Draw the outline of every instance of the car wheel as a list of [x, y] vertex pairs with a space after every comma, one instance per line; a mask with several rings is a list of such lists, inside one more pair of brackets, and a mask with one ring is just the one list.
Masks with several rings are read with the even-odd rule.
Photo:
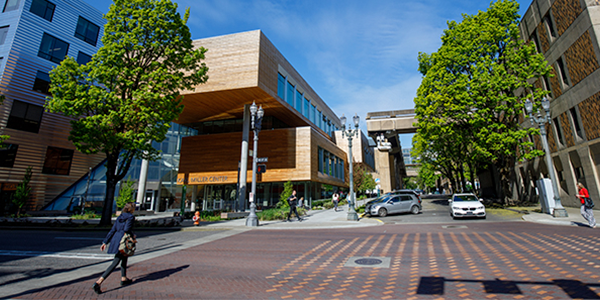
[[414, 214], [418, 214], [419, 212], [419, 207], [415, 205], [411, 207], [411, 213]]
[[383, 217], [387, 216], [387, 210], [384, 208], [380, 208], [378, 211], [378, 215], [381, 217]]

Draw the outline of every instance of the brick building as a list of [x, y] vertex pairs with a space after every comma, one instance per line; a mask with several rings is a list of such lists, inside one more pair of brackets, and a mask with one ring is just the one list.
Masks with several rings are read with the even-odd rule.
[[[534, 0], [523, 17], [520, 26], [521, 35], [525, 41], [534, 41], [538, 51], [543, 54], [552, 68], [553, 76], [539, 80], [536, 84], [550, 91], [551, 115], [551, 124], [546, 125], [551, 155], [559, 184], [559, 190], [562, 202], [566, 206], [579, 207], [579, 201], [575, 196], [577, 192], [576, 183], [581, 182], [588, 188], [591, 197], [596, 203], [600, 202], [600, 63], [600, 0]], [[549, 178], [545, 161], [542, 157], [517, 165], [516, 197], [535, 197], [535, 181], [542, 177]], [[536, 148], [542, 149], [540, 137], [536, 135], [533, 139]], [[523, 119], [523, 126], [531, 126], [528, 119]]]

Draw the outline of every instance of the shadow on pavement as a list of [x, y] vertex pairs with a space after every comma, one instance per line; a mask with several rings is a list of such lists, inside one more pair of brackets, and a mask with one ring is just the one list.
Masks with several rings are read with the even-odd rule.
[[444, 295], [446, 282], [461, 282], [480, 283], [484, 286], [485, 293], [492, 294], [523, 294], [518, 285], [554, 285], [560, 288], [570, 297], [576, 299], [600, 299], [600, 296], [589, 287], [599, 287], [600, 284], [592, 284], [584, 283], [578, 280], [556, 279], [549, 281], [531, 281], [493, 280], [482, 280], [460, 279], [448, 279], [444, 277], [421, 277], [417, 292], [418, 295]]
[[185, 266], [181, 266], [174, 268], [159, 271], [144, 275], [143, 277], [138, 278], [134, 279], [133, 284], [140, 283], [146, 281], [153, 281], [161, 279], [168, 277], [185, 269], [189, 267], [191, 265], [183, 265]]

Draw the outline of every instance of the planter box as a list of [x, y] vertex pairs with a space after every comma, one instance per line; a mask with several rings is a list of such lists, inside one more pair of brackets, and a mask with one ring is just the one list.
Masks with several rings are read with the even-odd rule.
[[221, 219], [234, 219], [247, 217], [249, 214], [249, 212], [222, 212], [221, 215]]

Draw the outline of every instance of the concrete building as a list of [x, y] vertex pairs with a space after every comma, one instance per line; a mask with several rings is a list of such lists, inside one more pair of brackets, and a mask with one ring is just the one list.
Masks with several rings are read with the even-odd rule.
[[[520, 27], [521, 34], [524, 40], [534, 42], [539, 52], [543, 54], [552, 68], [553, 77], [540, 79], [536, 84], [550, 91], [550, 97], [552, 119], [551, 124], [546, 126], [551, 155], [554, 166], [550, 170], [555, 170], [562, 202], [566, 206], [580, 206], [579, 201], [575, 196], [577, 192], [576, 183], [581, 182], [588, 188], [591, 197], [598, 205], [600, 201], [600, 72], [600, 2], [596, 0], [534, 0], [523, 17]], [[516, 166], [515, 197], [536, 197], [535, 182], [542, 177], [549, 178], [549, 168], [542, 157], [534, 160], [521, 163]], [[538, 135], [532, 139], [538, 149], [543, 149]], [[531, 126], [528, 119], [523, 119], [522, 126]]]
[[0, 108], [0, 126], [3, 130], [3, 134], [11, 136], [0, 151], [0, 214], [6, 211], [11, 205], [10, 198], [17, 185], [22, 179], [28, 166], [32, 166], [33, 174], [31, 183], [32, 193], [30, 201], [26, 203], [25, 210], [35, 210], [41, 208], [87, 173], [89, 168], [98, 165], [103, 159], [102, 155], [85, 155], [75, 150], [74, 146], [68, 139], [70, 128], [69, 119], [57, 114], [44, 112], [45, 97], [49, 95], [49, 71], [64, 59], [67, 55], [76, 58], [80, 64], [88, 62], [101, 45], [100, 39], [105, 22], [101, 12], [84, 2], [76, 0], [0, 0], [0, 82], [0, 93], [6, 97]]

